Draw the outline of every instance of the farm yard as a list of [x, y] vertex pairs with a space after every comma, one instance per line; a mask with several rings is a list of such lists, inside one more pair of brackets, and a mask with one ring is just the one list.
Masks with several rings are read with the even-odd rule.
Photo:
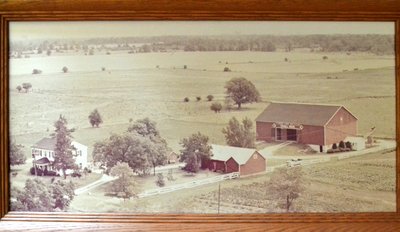
[[[24, 147], [25, 154], [30, 154], [30, 146], [40, 139], [49, 135], [54, 129], [53, 124], [60, 114], [65, 115], [70, 126], [77, 130], [71, 135], [79, 142], [87, 145], [90, 162], [94, 144], [107, 138], [112, 134], [125, 132], [132, 121], [147, 117], [156, 122], [161, 135], [171, 149], [179, 153], [181, 139], [199, 131], [208, 136], [212, 144], [225, 144], [225, 138], [221, 131], [232, 117], [254, 119], [272, 101], [306, 102], [336, 104], [342, 104], [359, 117], [358, 132], [362, 136], [369, 132], [371, 127], [377, 127], [374, 136], [391, 139], [395, 138], [395, 97], [394, 56], [354, 52], [350, 54], [313, 52], [239, 52], [189, 52], [97, 55], [89, 56], [78, 54], [44, 57], [40, 56], [20, 59], [11, 59], [10, 96], [10, 136]], [[297, 212], [348, 212], [395, 211], [395, 152], [383, 153], [379, 152], [358, 157], [318, 164], [303, 167], [308, 184], [304, 196], [294, 203]], [[87, 212], [99, 212], [172, 213], [217, 213], [218, 184], [212, 184], [145, 198], [126, 200], [105, 196], [110, 187], [111, 182], [91, 190], [89, 194], [82, 194], [75, 197], [68, 211]], [[268, 182], [270, 173], [246, 178], [221, 182], [221, 213], [277, 212], [276, 203], [268, 195]], [[207, 95], [214, 95], [213, 102], [224, 102], [225, 96], [224, 84], [233, 77], [244, 77], [254, 83], [261, 95], [261, 102], [244, 105], [241, 110], [223, 110], [218, 114], [210, 110], [211, 103], [205, 99]], [[98, 128], [92, 128], [88, 121], [88, 115], [95, 107], [101, 112], [104, 123]], [[153, 188], [155, 178], [151, 176], [138, 180], [141, 189]], [[306, 148], [290, 146], [277, 151], [276, 155], [283, 156]], [[26, 171], [21, 169], [16, 177], [11, 177], [11, 186], [22, 187], [24, 179], [20, 173]], [[32, 90], [27, 93], [17, 91], [15, 87], [25, 82], [32, 83]], [[286, 160], [272, 160], [270, 165], [282, 165]], [[43, 69], [43, 74], [31, 75], [34, 68]], [[61, 73], [63, 65], [69, 68], [68, 73]], [[227, 65], [232, 72], [222, 72]], [[196, 178], [214, 175], [203, 173]], [[189, 98], [189, 102], [183, 102], [185, 97]], [[184, 181], [181, 177], [176, 183]], [[202, 100], [195, 100], [200, 95]], [[330, 57], [324, 61], [323, 56]], [[286, 56], [291, 62], [285, 61]]]

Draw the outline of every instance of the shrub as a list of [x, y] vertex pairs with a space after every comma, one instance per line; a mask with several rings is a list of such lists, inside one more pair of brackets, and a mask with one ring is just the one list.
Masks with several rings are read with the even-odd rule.
[[106, 68], [105, 67], [101, 67], [103, 68], [100, 70], [105, 71], [106, 71]]
[[67, 73], [68, 71], [68, 69], [65, 65], [62, 69], [63, 73]]
[[165, 182], [164, 177], [162, 173], [158, 173], [157, 175], [157, 179], [156, 182], [157, 186], [162, 187], [166, 186], [165, 185]]
[[345, 147], [345, 143], [342, 141], [340, 141], [339, 144], [339, 148], [344, 149]]
[[327, 60], [329, 58], [327, 56], [323, 56], [322, 58], [323, 60]]
[[30, 83], [22, 83], [22, 88], [24, 88], [26, 93], [27, 92], [28, 92], [31, 87], [32, 89], [32, 84]]
[[226, 72], [231, 72], [230, 68], [229, 67], [225, 67], [223, 71]]
[[214, 111], [216, 113], [220, 112], [222, 109], [222, 104], [217, 102], [213, 103], [210, 107], [210, 109]]
[[214, 97], [213, 95], [208, 95], [207, 98], [208, 101], [212, 101]]
[[[37, 168], [36, 171], [38, 176], [42, 176], [43, 175], [43, 171], [41, 169]], [[33, 167], [31, 167], [30, 172], [31, 175], [35, 175], [35, 168]]]
[[338, 148], [336, 143], [332, 144], [332, 149], [335, 150]]
[[345, 143], [345, 147], [351, 149], [349, 150], [353, 150], [352, 143], [348, 141]]
[[16, 88], [18, 91], [19, 93], [22, 89], [22, 88], [19, 84]]
[[201, 99], [200, 95], [199, 97], [198, 95], [196, 98], [197, 101], [200, 101]]
[[32, 74], [40, 74], [43, 72], [41, 70], [37, 69], [33, 69]]
[[189, 102], [189, 98], [187, 97], [185, 97], [184, 100], [184, 102]]
[[184, 65], [183, 68], [186, 69], [187, 69], [187, 65]]
[[288, 62], [288, 58], [285, 58], [284, 61], [287, 62]]

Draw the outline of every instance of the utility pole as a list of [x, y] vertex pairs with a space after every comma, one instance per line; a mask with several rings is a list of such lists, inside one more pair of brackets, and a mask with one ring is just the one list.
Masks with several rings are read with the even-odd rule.
[[221, 187], [219, 182], [218, 196], [218, 215], [220, 212], [220, 193]]

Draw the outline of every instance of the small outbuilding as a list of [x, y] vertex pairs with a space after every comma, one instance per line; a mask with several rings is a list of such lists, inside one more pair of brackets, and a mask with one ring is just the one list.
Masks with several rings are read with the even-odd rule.
[[265, 172], [266, 168], [266, 160], [259, 152], [254, 149], [228, 146], [216, 145], [212, 145], [212, 156], [208, 164], [208, 168], [213, 171], [225, 173], [239, 172], [241, 176]]
[[307, 145], [320, 152], [324, 152], [331, 148], [332, 144], [343, 141], [348, 137], [354, 137], [357, 133], [357, 123], [358, 119], [347, 109], [341, 105], [310, 104], [300, 103], [278, 103], [274, 102], [269, 104], [267, 108], [256, 118], [256, 139], [268, 141], [291, 141]]

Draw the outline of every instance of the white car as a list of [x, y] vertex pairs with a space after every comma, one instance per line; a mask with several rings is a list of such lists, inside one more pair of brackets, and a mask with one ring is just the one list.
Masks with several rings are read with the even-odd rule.
[[302, 159], [292, 159], [286, 162], [287, 166], [287, 167], [291, 167], [300, 166], [302, 161]]

